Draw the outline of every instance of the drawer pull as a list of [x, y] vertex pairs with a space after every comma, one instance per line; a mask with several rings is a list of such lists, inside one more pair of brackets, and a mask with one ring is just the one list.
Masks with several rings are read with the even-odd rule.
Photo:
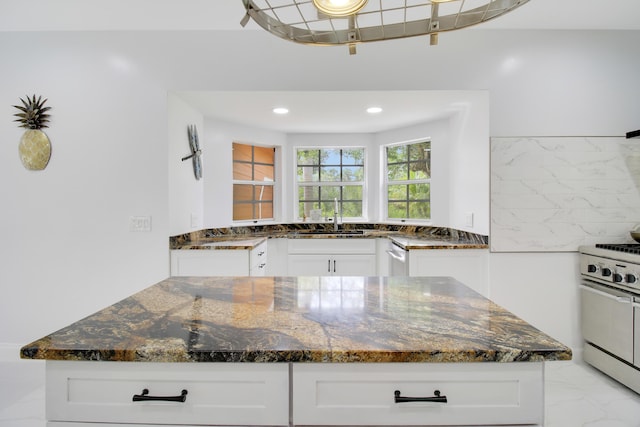
[[159, 401], [180, 402], [185, 402], [188, 391], [186, 390], [182, 390], [180, 396], [152, 396], [148, 395], [149, 390], [145, 388], [140, 395], [133, 395], [132, 401], [136, 402], [137, 401]]
[[394, 399], [395, 403], [414, 402], [430, 402], [443, 403], [447, 403], [447, 396], [441, 396], [441, 392], [435, 389], [433, 397], [409, 397], [401, 396], [401, 391], [397, 390], [394, 393], [395, 398]]

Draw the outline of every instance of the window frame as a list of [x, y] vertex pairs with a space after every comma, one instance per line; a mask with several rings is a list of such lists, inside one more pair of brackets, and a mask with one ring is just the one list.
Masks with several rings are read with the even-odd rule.
[[[274, 222], [276, 219], [276, 204], [277, 194], [278, 170], [277, 171], [278, 158], [277, 153], [278, 147], [273, 145], [250, 143], [238, 141], [232, 141], [232, 205], [231, 218], [233, 224], [244, 224], [249, 223], [253, 224]], [[248, 185], [252, 186], [252, 197], [251, 202], [242, 204], [252, 204], [253, 219], [234, 219], [234, 212], [236, 204], [235, 197], [235, 185]], [[273, 181], [245, 180], [239, 180], [234, 177], [236, 163], [251, 164], [252, 178], [255, 178], [255, 170], [256, 166], [264, 165], [273, 167]], [[272, 207], [272, 216], [267, 218], [257, 218], [256, 207], [261, 204], [255, 198], [256, 187], [263, 187], [266, 186], [271, 187], [272, 195], [271, 203]], [[235, 161], [233, 152], [235, 144], [251, 147], [251, 161]], [[255, 161], [255, 148], [265, 148], [273, 150], [273, 164]]]
[[[369, 162], [367, 147], [359, 145], [355, 146], [338, 146], [308, 145], [293, 147], [293, 213], [292, 217], [295, 222], [304, 222], [305, 218], [299, 216], [299, 207], [300, 201], [299, 192], [301, 187], [338, 187], [340, 193], [338, 219], [344, 222], [363, 222], [367, 221], [368, 191], [368, 170], [367, 163]], [[362, 169], [363, 167], [362, 181], [316, 181], [302, 182], [298, 181], [298, 152], [305, 150], [341, 150], [362, 150]], [[362, 198], [360, 201], [362, 205], [361, 216], [357, 217], [342, 217], [343, 188], [348, 186], [361, 187], [362, 191]], [[341, 165], [326, 165], [329, 166], [335, 166], [346, 167], [359, 165], [342, 164], [342, 152], [341, 155]], [[320, 203], [331, 201], [319, 198], [316, 200]], [[310, 221], [309, 215], [305, 221]], [[348, 202], [351, 200], [344, 200]]]
[[[433, 213], [432, 194], [433, 186], [432, 179], [433, 175], [432, 171], [433, 159], [433, 140], [429, 137], [423, 137], [406, 141], [384, 144], [381, 147], [382, 169], [381, 173], [383, 186], [383, 192], [381, 200], [382, 209], [384, 213], [385, 222], [394, 223], [400, 223], [404, 224], [409, 223], [425, 225], [432, 224]], [[387, 149], [392, 147], [407, 146], [421, 143], [429, 143], [429, 149], [430, 153], [429, 160], [429, 165], [430, 171], [429, 178], [419, 179], [393, 180], [389, 180], [389, 166], [387, 153]], [[428, 184], [430, 197], [429, 200], [429, 210], [430, 214], [429, 218], [391, 218], [389, 215], [389, 185], [411, 185], [413, 184]], [[411, 162], [408, 150], [406, 162], [398, 163], [393, 164], [406, 164], [408, 170]], [[410, 199], [407, 197], [403, 202], [409, 203]]]

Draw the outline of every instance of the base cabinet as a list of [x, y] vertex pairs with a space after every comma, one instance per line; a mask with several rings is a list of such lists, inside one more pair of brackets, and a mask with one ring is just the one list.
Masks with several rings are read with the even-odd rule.
[[[79, 422], [95, 427], [109, 423], [121, 425], [252, 425], [289, 426], [289, 374], [287, 364], [178, 363], [102, 362], [65, 362], [47, 361], [46, 413], [49, 424], [56, 427], [70, 423], [77, 427]], [[168, 400], [186, 392], [184, 402]]]
[[[443, 364], [293, 364], [293, 419], [297, 425], [324, 425], [328, 426], [363, 425], [407, 426], [514, 425], [541, 425], [543, 421], [543, 363], [455, 363]], [[395, 403], [397, 391], [401, 398], [422, 398], [446, 397], [446, 402], [408, 401]]]
[[252, 249], [221, 249], [199, 250], [171, 250], [171, 264], [170, 268], [172, 276], [265, 276], [267, 261], [267, 243], [264, 242]]
[[[47, 361], [46, 410], [49, 427], [200, 426], [473, 426], [542, 425], [544, 417], [543, 383], [544, 364], [531, 362], [515, 363], [351, 363], [343, 364], [321, 363], [266, 364], [256, 363], [194, 363], [82, 362]], [[134, 395], [166, 398], [180, 395], [186, 391], [185, 402], [158, 400], [134, 401]], [[408, 401], [396, 402], [396, 392], [401, 398], [446, 398], [446, 402]]]
[[288, 276], [377, 276], [376, 259], [376, 244], [375, 239], [291, 239], [288, 244]]

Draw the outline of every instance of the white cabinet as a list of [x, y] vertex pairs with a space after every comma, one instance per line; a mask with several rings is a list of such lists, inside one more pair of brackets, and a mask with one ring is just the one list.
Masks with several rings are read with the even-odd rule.
[[268, 255], [266, 271], [266, 276], [287, 276], [287, 262], [288, 240], [287, 238], [270, 238], [268, 241]]
[[[541, 425], [543, 421], [544, 404], [543, 393], [543, 363], [456, 363], [416, 364], [412, 363], [390, 364], [294, 364], [292, 373], [293, 387], [293, 421], [299, 425], [386, 425], [390, 426], [435, 425]], [[446, 402], [435, 402], [413, 401], [396, 403], [396, 390], [401, 398], [419, 398], [446, 397]]]
[[290, 239], [288, 243], [288, 261], [287, 268], [289, 276], [372, 276], [377, 275], [376, 262], [376, 246], [375, 239]]
[[[544, 417], [544, 362], [500, 363], [161, 363], [71, 361], [46, 361], [46, 414], [49, 427], [166, 426], [218, 425], [231, 426], [404, 426], [541, 425]], [[439, 396], [434, 403], [423, 400]]]
[[[96, 423], [166, 425], [257, 425], [284, 426], [289, 425], [289, 374], [287, 364], [215, 363], [70, 362], [60, 361], [47, 361], [46, 404], [46, 415], [51, 425], [81, 422], [89, 425], [104, 426]], [[185, 392], [185, 401], [145, 400], [144, 396], [168, 398], [180, 395]], [[134, 402], [134, 396], [143, 396], [142, 400]]]
[[476, 291], [484, 296], [488, 296], [488, 250], [480, 249], [445, 249], [441, 250], [429, 249], [423, 250], [409, 250], [409, 276], [445, 276], [452, 277]]
[[263, 241], [252, 249], [209, 249], [171, 250], [171, 276], [264, 276], [267, 264], [267, 242]]

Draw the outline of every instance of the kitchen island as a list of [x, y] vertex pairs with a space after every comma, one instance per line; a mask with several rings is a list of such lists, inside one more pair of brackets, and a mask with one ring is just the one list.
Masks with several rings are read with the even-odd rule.
[[[542, 424], [544, 417], [543, 387], [545, 362], [570, 359], [572, 350], [452, 278], [442, 277], [332, 277], [171, 277], [124, 300], [22, 348], [21, 357], [47, 360], [47, 416], [51, 423], [96, 422], [190, 425], [399, 425]], [[157, 402], [169, 394], [181, 402]], [[402, 400], [420, 393], [418, 403]]]

